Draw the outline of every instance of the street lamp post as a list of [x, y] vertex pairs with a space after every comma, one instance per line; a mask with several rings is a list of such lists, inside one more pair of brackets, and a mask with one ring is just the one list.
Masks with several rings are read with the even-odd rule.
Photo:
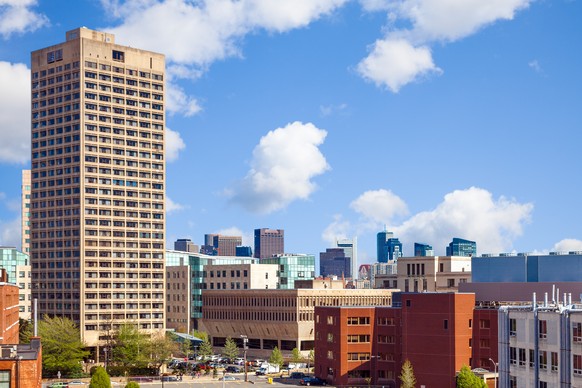
[[249, 381], [248, 380], [247, 359], [248, 339], [249, 338], [245, 335], [240, 335], [243, 341], [243, 348], [244, 360], [244, 364], [245, 382]]
[[491, 358], [488, 359], [493, 363], [494, 367], [494, 387], [497, 388], [498, 373], [497, 369], [498, 367], [498, 363], [494, 363], [496, 362]]

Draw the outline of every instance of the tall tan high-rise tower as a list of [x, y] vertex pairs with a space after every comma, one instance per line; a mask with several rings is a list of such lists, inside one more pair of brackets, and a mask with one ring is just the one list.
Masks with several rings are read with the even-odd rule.
[[33, 296], [38, 299], [39, 313], [70, 317], [79, 324], [82, 338], [89, 346], [104, 345], [110, 332], [123, 323], [136, 323], [141, 330], [155, 332], [165, 330], [164, 271], [165, 237], [165, 96], [164, 91], [165, 57], [161, 54], [115, 44], [114, 35], [82, 28], [66, 32], [66, 42], [32, 52], [31, 56], [32, 90], [31, 257], [33, 281]]

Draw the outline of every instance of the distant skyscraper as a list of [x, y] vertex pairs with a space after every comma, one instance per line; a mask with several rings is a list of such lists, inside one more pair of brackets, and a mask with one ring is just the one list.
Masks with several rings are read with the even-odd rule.
[[31, 170], [23, 170], [22, 173], [21, 196], [21, 251], [29, 256], [30, 253], [30, 210], [31, 188]]
[[164, 258], [166, 233], [166, 204], [165, 71], [165, 55], [133, 47], [117, 45], [113, 34], [79, 28], [66, 32], [66, 42], [54, 44], [31, 53], [31, 126], [32, 130], [31, 159], [31, 235], [30, 248], [34, 299], [38, 298], [38, 315], [67, 316], [78, 324], [82, 341], [95, 350], [99, 349], [98, 359], [104, 359], [103, 335], [129, 321], [145, 333], [164, 332], [166, 323]]
[[337, 240], [336, 244], [338, 248], [342, 248], [344, 250], [345, 256], [351, 258], [351, 274], [357, 274], [358, 263], [357, 242], [357, 236], [352, 239], [343, 239]]
[[174, 242], [174, 250], [184, 252], [198, 253], [199, 251], [199, 247], [190, 240], [192, 239], [178, 239], [178, 240]]
[[400, 257], [402, 257], [402, 243], [400, 243], [399, 239], [394, 237], [393, 233], [385, 230], [378, 233], [377, 236], [377, 252], [378, 262], [384, 263], [396, 260]]
[[378, 233], [377, 234], [377, 261], [380, 262], [387, 262], [387, 258], [386, 243], [389, 239], [393, 237], [393, 233], [385, 230]]
[[446, 256], [465, 256], [472, 257], [477, 255], [476, 242], [462, 239], [460, 238], [453, 238], [452, 242], [446, 247]]
[[343, 248], [327, 248], [325, 252], [320, 252], [320, 275], [324, 277], [337, 276], [339, 277], [344, 276], [348, 278], [352, 277], [351, 272], [351, 257], [346, 256]]
[[236, 247], [242, 245], [242, 236], [229, 236], [218, 234], [205, 234], [204, 238], [205, 242], [201, 249], [201, 252], [208, 255], [219, 256], [236, 256]]
[[284, 230], [280, 229], [275, 230], [273, 229], [261, 228], [263, 229], [255, 229], [254, 234], [254, 240], [255, 248], [254, 257], [259, 258], [271, 258], [273, 255], [284, 254]]
[[236, 256], [236, 247], [242, 245], [242, 236], [235, 236], [215, 235], [214, 238], [213, 244], [217, 251], [217, 255], [222, 256]]
[[426, 256], [434, 256], [434, 251], [432, 246], [427, 244], [419, 243], [414, 242], [414, 255], [415, 257]]

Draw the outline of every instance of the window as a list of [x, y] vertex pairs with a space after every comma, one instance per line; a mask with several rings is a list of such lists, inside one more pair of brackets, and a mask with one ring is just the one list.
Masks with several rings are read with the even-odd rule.
[[443, 323], [444, 329], [447, 330], [448, 328], [448, 321], [446, 318]]
[[535, 354], [533, 349], [529, 349], [529, 366], [530, 368], [534, 368], [535, 360]]
[[369, 325], [370, 323], [370, 318], [368, 317], [348, 317], [348, 321], [347, 324], [350, 325]]
[[573, 323], [573, 342], [582, 342], [582, 323], [578, 322], [577, 323]]
[[362, 334], [353, 334], [347, 336], [347, 342], [350, 343], [369, 343], [370, 341], [370, 335]]
[[546, 388], [548, 387], [548, 383], [540, 380], [539, 383], [539, 388]]
[[553, 372], [557, 372], [558, 370], [558, 353], [556, 352], [551, 352], [551, 371]]
[[327, 358], [329, 359], [333, 359], [333, 351], [329, 350], [327, 352]]
[[327, 342], [333, 342], [333, 333], [328, 333], [327, 336]]
[[517, 365], [517, 349], [514, 347], [510, 347], [510, 353], [509, 351], [510, 359], [510, 364], [515, 365]]
[[541, 371], [541, 369], [546, 370], [547, 368], [547, 351], [544, 351], [540, 350], [539, 353], [539, 365]]
[[510, 336], [515, 336], [516, 334], [516, 319], [510, 319], [509, 322], [509, 328]]
[[112, 57], [114, 61], [124, 62], [124, 52], [115, 50], [113, 50]]
[[513, 376], [510, 376], [509, 379], [509, 387], [512, 388], [517, 388], [517, 377]]
[[333, 325], [333, 316], [328, 316], [327, 319], [327, 324], [329, 325]]
[[455, 280], [453, 279], [447, 279], [447, 287], [451, 288], [454, 287], [455, 287]]
[[574, 354], [573, 357], [573, 372], [575, 375], [582, 376], [582, 355]]
[[546, 339], [547, 337], [547, 321], [545, 320], [539, 320], [539, 339]]
[[481, 329], [489, 329], [490, 327], [490, 321], [487, 319], [481, 319], [479, 323]]
[[363, 361], [370, 360], [370, 353], [348, 353], [348, 358], [347, 356], [348, 361]]
[[3, 370], [4, 371], [0, 371], [0, 388], [8, 388], [11, 386], [11, 382], [10, 375], [11, 371]]

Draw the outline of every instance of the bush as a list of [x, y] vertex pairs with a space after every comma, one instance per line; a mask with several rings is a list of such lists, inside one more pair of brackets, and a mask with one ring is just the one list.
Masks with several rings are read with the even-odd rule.
[[140, 388], [140, 387], [139, 383], [138, 383], [134, 381], [132, 381], [128, 382], [125, 386], [125, 388]]
[[110, 378], [106, 371], [103, 367], [99, 366], [95, 369], [95, 370], [90, 383], [89, 388], [109, 388], [111, 387], [111, 383]]

